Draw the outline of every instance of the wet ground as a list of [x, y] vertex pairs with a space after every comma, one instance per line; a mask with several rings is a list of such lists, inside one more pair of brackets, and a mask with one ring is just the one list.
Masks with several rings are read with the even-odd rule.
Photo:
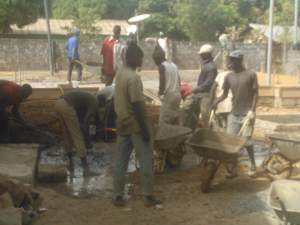
[[[264, 178], [251, 179], [246, 175], [248, 166], [248, 158], [244, 151], [240, 155], [240, 177], [231, 180], [225, 179], [225, 169], [221, 168], [213, 183], [212, 193], [204, 194], [200, 191], [200, 184], [201, 172], [197, 166], [199, 159], [190, 149], [184, 158], [181, 168], [169, 170], [163, 174], [155, 176], [155, 194], [163, 200], [163, 209], [149, 209], [144, 207], [141, 200], [141, 191], [139, 187], [139, 177], [135, 169], [134, 156], [131, 161], [129, 171], [131, 172], [128, 178], [127, 195], [128, 203], [126, 207], [120, 209], [115, 207], [111, 204], [112, 188], [112, 168], [114, 159], [115, 143], [97, 143], [89, 153], [88, 160], [91, 164], [93, 171], [98, 172], [99, 176], [88, 179], [83, 178], [79, 160], [76, 160], [76, 170], [74, 179], [68, 178], [68, 182], [52, 185], [45, 185], [37, 187], [44, 197], [44, 206], [49, 210], [39, 218], [35, 225], [50, 225], [54, 224], [65, 225], [94, 225], [98, 224], [113, 225], [117, 224], [132, 225], [239, 225], [279, 225], [278, 221], [268, 204], [268, 196], [270, 181]], [[61, 149], [56, 150], [52, 149], [42, 153], [41, 163], [66, 164]], [[261, 143], [255, 143], [257, 164], [260, 164], [267, 153], [267, 148]]]
[[[97, 174], [97, 176], [87, 178], [83, 177], [83, 172], [80, 160], [76, 157], [74, 157], [75, 167], [75, 172], [72, 177], [68, 171], [67, 183], [61, 183], [50, 185], [54, 190], [65, 195], [80, 198], [86, 198], [98, 195], [112, 196], [113, 169], [114, 155], [116, 146], [115, 143], [107, 143], [101, 142], [99, 143], [94, 143], [93, 148], [88, 150], [88, 160], [91, 170]], [[62, 147], [53, 147], [42, 152], [40, 160], [40, 164], [65, 165], [67, 169], [67, 159], [64, 155]], [[188, 149], [187, 153], [184, 157], [181, 167], [177, 169], [166, 169], [166, 173], [184, 172], [197, 167], [201, 159], [194, 153], [192, 149]], [[256, 161], [258, 166], [261, 165], [268, 152], [268, 148], [263, 144], [265, 143], [255, 142]], [[240, 166], [245, 172], [249, 166], [248, 156], [246, 150], [241, 150], [239, 161]], [[138, 164], [134, 154], [131, 157], [128, 170], [129, 173], [133, 174], [137, 173], [136, 170]]]

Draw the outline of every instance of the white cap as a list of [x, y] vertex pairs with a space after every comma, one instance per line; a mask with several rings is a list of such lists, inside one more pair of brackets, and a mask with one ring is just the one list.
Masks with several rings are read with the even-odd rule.
[[199, 54], [208, 53], [212, 53], [213, 49], [213, 48], [210, 44], [206, 44], [202, 46], [201, 47], [198, 53]]

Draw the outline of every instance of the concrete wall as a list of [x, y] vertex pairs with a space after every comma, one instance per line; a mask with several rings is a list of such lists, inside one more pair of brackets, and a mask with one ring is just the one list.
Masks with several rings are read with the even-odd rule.
[[[7, 70], [11, 71], [22, 70], [45, 70], [49, 68], [48, 63], [48, 56], [47, 51], [48, 47], [47, 40], [43, 39], [22, 39], [0, 38], [0, 70]], [[199, 69], [199, 57], [197, 53], [200, 47], [203, 43], [177, 42], [174, 41], [169, 43], [170, 54], [172, 58], [178, 65], [180, 69]], [[265, 45], [249, 44], [237, 44], [243, 51], [247, 53], [245, 57], [245, 62], [248, 67], [254, 70], [259, 70], [265, 58]], [[100, 60], [101, 41], [81, 41], [80, 51], [81, 58], [83, 62], [99, 62]], [[144, 69], [149, 70], [156, 69], [152, 59], [152, 55], [155, 44], [154, 40], [149, 42], [142, 41], [140, 44], [144, 51]], [[67, 62], [65, 54], [65, 40], [56, 40], [59, 46], [59, 51], [62, 56], [59, 61], [63, 69], [66, 69]], [[222, 57], [219, 57], [217, 61], [221, 69]], [[219, 50], [218, 45], [217, 44], [215, 50], [215, 56]]]

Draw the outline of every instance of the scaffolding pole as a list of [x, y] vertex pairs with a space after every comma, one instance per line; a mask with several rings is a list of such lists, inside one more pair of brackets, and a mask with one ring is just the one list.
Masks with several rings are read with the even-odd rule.
[[272, 80], [272, 56], [273, 38], [273, 23], [274, 5], [274, 0], [270, 0], [269, 17], [269, 27], [268, 44], [267, 62], [267, 85], [269, 85], [270, 87]]
[[296, 46], [298, 42], [298, 22], [299, 6], [299, 0], [295, 0], [295, 5], [294, 14], [295, 12], [294, 17], [294, 45], [296, 48]]
[[48, 1], [49, 0], [44, 0], [44, 6], [46, 22], [47, 29], [48, 43], [48, 51], [49, 63], [49, 67], [51, 76], [53, 76], [54, 73], [53, 68], [53, 59], [52, 54], [53, 56], [52, 50], [52, 46], [51, 33], [51, 29], [49, 19]]

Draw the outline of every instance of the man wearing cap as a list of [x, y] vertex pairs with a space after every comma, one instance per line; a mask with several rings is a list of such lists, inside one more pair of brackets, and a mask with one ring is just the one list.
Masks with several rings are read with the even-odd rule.
[[217, 68], [214, 62], [212, 57], [213, 47], [208, 44], [204, 44], [200, 49], [198, 53], [200, 55], [201, 63], [201, 69], [200, 74], [198, 78], [197, 86], [193, 89], [192, 94], [185, 101], [183, 108], [183, 124], [194, 129], [197, 127], [199, 115], [201, 112], [202, 121], [204, 126], [207, 127], [209, 118], [209, 96], [210, 90], [212, 86], [217, 75]]
[[68, 40], [66, 46], [68, 61], [68, 72], [67, 79], [70, 84], [72, 77], [72, 71], [74, 66], [76, 67], [78, 76], [77, 80], [80, 81], [81, 81], [82, 77], [82, 67], [80, 63], [79, 50], [79, 44], [80, 30], [76, 28], [75, 30], [74, 28], [73, 34]]
[[[249, 155], [251, 163], [251, 168], [249, 172], [250, 175], [254, 175], [256, 169], [256, 165], [254, 157], [254, 153], [253, 144], [251, 141], [251, 137], [253, 132], [255, 120], [255, 116], [256, 106], [258, 98], [258, 85], [257, 76], [255, 72], [245, 69], [243, 62], [243, 55], [239, 49], [230, 53], [228, 59], [228, 66], [232, 71], [226, 77], [224, 81], [223, 88], [224, 90], [223, 95], [216, 99], [211, 108], [216, 108], [218, 104], [227, 98], [229, 91], [233, 92], [232, 93], [232, 108], [231, 112], [228, 117], [228, 121], [227, 132], [230, 134], [243, 136], [243, 137], [247, 138], [247, 142], [245, 146]], [[237, 174], [233, 174], [234, 176]]]

